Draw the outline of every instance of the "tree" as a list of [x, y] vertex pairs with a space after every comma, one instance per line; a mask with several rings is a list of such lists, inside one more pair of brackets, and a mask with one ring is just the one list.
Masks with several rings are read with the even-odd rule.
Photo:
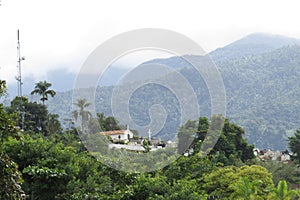
[[289, 190], [287, 183], [285, 180], [280, 180], [277, 186], [277, 188], [273, 189], [273, 192], [269, 195], [268, 199], [273, 200], [289, 200], [294, 199], [294, 198], [299, 196], [298, 192], [295, 190]]
[[188, 120], [184, 125], [179, 128], [178, 135], [178, 153], [181, 154], [188, 150], [193, 141], [195, 135], [197, 131], [197, 122], [195, 121]]
[[47, 125], [46, 123], [47, 131], [50, 133], [58, 133], [62, 130], [61, 125], [59, 120], [59, 116], [56, 114], [48, 114], [47, 119]]
[[298, 129], [295, 134], [294, 136], [288, 138], [289, 140], [289, 146], [292, 152], [293, 152], [293, 156], [291, 158], [295, 160], [296, 162], [300, 163], [300, 129]]
[[230, 199], [251, 200], [263, 199], [257, 195], [257, 187], [259, 184], [259, 182], [255, 180], [251, 182], [247, 177], [243, 177], [239, 179], [239, 181], [235, 184], [233, 185], [234, 193], [231, 194]]
[[203, 141], [204, 140], [206, 135], [209, 128], [209, 123], [207, 118], [205, 117], [201, 117], [199, 118], [198, 129], [197, 133], [198, 137], [198, 141], [199, 140]]
[[[21, 112], [21, 113], [18, 118], [14, 119], [17, 121], [17, 125], [23, 129], [24, 131], [37, 133], [38, 132], [42, 132], [46, 135], [48, 131], [47, 130], [47, 123], [48, 111], [46, 106], [41, 104], [37, 104], [36, 102], [29, 102], [27, 98], [25, 97], [15, 97], [11, 102], [11, 106], [7, 108], [8, 113], [12, 113], [10, 114]], [[20, 120], [18, 120], [22, 117], [24, 119]], [[22, 103], [21, 109], [20, 111], [20, 106]]]
[[118, 120], [115, 117], [111, 116], [106, 117], [104, 114], [105, 113], [97, 113], [97, 118], [99, 126], [102, 132], [103, 131], [119, 130], [121, 129], [121, 125], [120, 125]]
[[56, 199], [55, 196], [66, 192], [66, 186], [69, 181], [74, 179], [78, 172], [78, 167], [75, 160], [79, 157], [78, 154], [74, 148], [70, 146], [66, 146], [59, 142], [55, 143], [47, 138], [47, 139], [40, 135], [36, 134], [34, 138], [25, 133], [20, 141], [13, 139], [9, 139], [4, 146], [10, 157], [18, 163], [20, 171], [22, 171], [24, 180], [23, 188], [29, 196], [29, 199]]
[[106, 131], [105, 126], [105, 121], [106, 117], [105, 117], [104, 113], [97, 113], [97, 119], [99, 123], [100, 127], [100, 128], [102, 131]]
[[116, 118], [112, 116], [107, 116], [109, 117], [106, 117], [104, 125], [105, 130], [109, 131], [110, 130], [119, 130], [121, 129], [119, 124], [118, 120], [114, 119]]
[[[13, 137], [18, 138], [18, 130], [16, 127], [15, 121], [13, 120], [13, 116], [5, 112], [2, 104], [0, 104], [0, 189], [0, 199], [10, 199], [15, 200], [22, 199], [25, 195], [21, 187], [22, 178], [21, 177], [21, 173], [19, 172], [17, 164], [13, 161], [11, 159], [3, 148], [3, 143], [7, 141], [9, 137]], [[0, 97], [6, 92], [6, 88], [5, 81], [0, 80]]]
[[221, 161], [225, 164], [230, 164], [232, 163], [232, 159], [239, 159], [243, 161], [244, 162], [246, 161], [254, 158], [253, 150], [254, 146], [248, 144], [247, 140], [243, 138], [243, 136], [245, 132], [241, 127], [235, 124], [231, 123], [230, 123], [228, 119], [225, 119], [225, 121], [223, 129], [221, 134], [220, 137], [215, 145], [213, 151], [210, 153], [214, 153], [218, 152], [226, 157], [224, 161]]
[[[232, 193], [237, 192], [236, 184], [238, 183], [240, 178], [245, 178], [244, 183], [243, 180], [238, 184], [246, 184], [250, 187], [247, 182], [250, 182], [254, 184], [251, 190], [254, 191], [254, 188], [258, 196], [262, 197], [266, 197], [268, 193], [266, 190], [274, 187], [272, 179], [272, 174], [268, 172], [265, 168], [255, 165], [249, 166], [243, 166], [241, 167], [229, 166], [217, 169], [203, 176], [204, 183], [201, 187], [210, 195], [217, 196], [223, 199], [229, 198]], [[243, 192], [245, 188], [241, 191], [239, 191], [237, 195]], [[246, 179], [249, 180], [245, 182]]]
[[34, 89], [31, 93], [31, 95], [35, 94], [39, 94], [41, 97], [40, 101], [41, 100], [44, 106], [44, 103], [47, 99], [48, 101], [48, 95], [51, 95], [49, 96], [54, 97], [56, 94], [57, 93], [53, 90], [49, 90], [49, 89], [52, 85], [52, 84], [45, 81], [41, 81], [37, 83], [36, 84], [36, 85]]
[[278, 185], [279, 181], [284, 179], [289, 185], [291, 184], [295, 186], [299, 187], [300, 181], [300, 174], [297, 163], [293, 162], [285, 163], [284, 162], [275, 160], [276, 161], [270, 160], [266, 160], [268, 161], [257, 161], [258, 164], [266, 168], [270, 172], [272, 173], [273, 177], [274, 184]]
[[201, 191], [198, 186], [196, 180], [188, 180], [186, 179], [174, 181], [173, 183], [168, 182], [166, 177], [162, 175], [159, 172], [154, 175], [146, 174], [140, 174], [137, 178], [135, 182], [130, 188], [127, 194], [131, 194], [127, 199], [167, 199], [195, 200], [203, 200], [208, 198], [204, 193], [204, 191]]
[[0, 80], [0, 97], [1, 97], [6, 94], [6, 81], [4, 80]]
[[79, 116], [81, 119], [81, 127], [82, 131], [84, 130], [84, 126], [88, 121], [88, 120], [92, 118], [92, 115], [90, 111], [84, 110], [92, 104], [86, 101], [88, 100], [84, 99], [77, 99], [77, 102], [73, 104], [75, 105], [80, 109], [78, 110], [74, 110], [72, 113], [75, 120], [76, 122]]
[[[230, 165], [235, 162], [244, 162], [254, 158], [253, 150], [254, 146], [248, 144], [247, 140], [243, 138], [245, 132], [242, 128], [235, 124], [229, 122], [229, 120], [224, 118], [220, 114], [212, 116], [210, 123], [206, 117], [200, 117], [199, 120], [196, 138], [193, 142], [192, 146], [197, 153], [202, 149], [203, 151], [213, 149], [208, 153], [211, 155], [216, 155], [215, 160], [216, 158], [218, 162], [222, 162], [226, 165]], [[211, 143], [216, 141], [215, 145], [212, 147]], [[181, 127], [180, 131], [184, 130]]]

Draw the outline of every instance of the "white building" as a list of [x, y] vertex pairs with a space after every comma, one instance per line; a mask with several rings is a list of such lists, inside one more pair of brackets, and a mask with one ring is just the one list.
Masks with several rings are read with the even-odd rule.
[[133, 139], [133, 134], [127, 127], [127, 130], [118, 130], [110, 131], [100, 132], [101, 135], [110, 136], [113, 141], [120, 141], [120, 140], [125, 142], [126, 144], [132, 137]]

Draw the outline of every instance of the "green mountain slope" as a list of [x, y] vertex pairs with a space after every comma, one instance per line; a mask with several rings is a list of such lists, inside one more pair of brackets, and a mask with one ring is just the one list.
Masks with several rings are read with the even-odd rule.
[[[287, 136], [293, 134], [295, 130], [300, 127], [300, 119], [299, 115], [300, 107], [300, 46], [294, 45], [275, 48], [287, 43], [278, 40], [272, 47], [264, 44], [259, 45], [259, 41], [254, 45], [267, 47], [263, 51], [255, 50], [251, 50], [251, 45], [245, 49], [242, 54], [236, 55], [235, 53], [241, 46], [245, 45], [245, 41], [231, 46], [218, 55], [213, 52], [212, 56], [223, 78], [227, 96], [227, 117], [236, 123], [244, 127], [246, 131], [246, 136], [250, 143], [254, 143], [258, 148], [267, 148], [283, 150], [287, 148]], [[150, 121], [148, 111], [152, 104], [160, 103], [167, 108], [168, 118], [172, 123], [178, 125], [179, 112], [177, 98], [164, 88], [153, 85], [149, 85], [136, 91], [133, 95], [131, 101], [132, 114], [140, 124], [146, 124]], [[210, 97], [204, 81], [197, 76], [194, 69], [177, 57], [174, 57], [167, 60], [157, 60], [149, 62], [166, 64], [171, 63], [173, 68], [180, 69], [180, 73], [188, 79], [197, 94], [199, 103], [201, 110], [201, 115], [210, 116]], [[55, 98], [49, 100], [48, 105], [50, 111], [59, 114], [64, 118], [70, 117], [71, 96], [72, 92], [66, 93], [58, 93]], [[102, 87], [97, 89], [96, 98], [96, 112], [103, 112], [107, 115], [111, 115], [110, 102], [110, 96], [114, 87]], [[158, 134], [159, 136], [168, 139], [173, 137], [174, 128], [170, 126]], [[87, 89], [81, 92], [83, 97], [87, 96]], [[296, 43], [297, 40], [290, 39], [288, 44]], [[191, 56], [197, 60], [202, 58], [199, 56]], [[172, 76], [171, 73], [165, 76]]]

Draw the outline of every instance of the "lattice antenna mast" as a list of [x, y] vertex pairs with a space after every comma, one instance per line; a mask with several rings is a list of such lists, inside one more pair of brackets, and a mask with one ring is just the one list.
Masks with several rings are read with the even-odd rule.
[[23, 104], [22, 99], [22, 77], [21, 62], [26, 59], [23, 57], [21, 57], [20, 48], [20, 39], [19, 28], [17, 31], [17, 64], [18, 74], [16, 78], [17, 82], [18, 92], [18, 96], [20, 101], [19, 110], [19, 114], [21, 118], [21, 129], [23, 128], [24, 116]]
[[16, 78], [17, 79], [18, 89], [18, 97], [22, 97], [22, 75], [21, 64], [22, 60], [25, 60], [24, 57], [21, 57], [20, 48], [20, 44], [19, 29], [17, 32], [17, 62], [18, 74]]

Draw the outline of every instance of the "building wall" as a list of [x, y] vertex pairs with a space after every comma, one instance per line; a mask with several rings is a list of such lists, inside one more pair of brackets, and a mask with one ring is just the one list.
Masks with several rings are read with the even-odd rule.
[[130, 130], [126, 130], [125, 129], [124, 134], [122, 134], [110, 135], [110, 137], [114, 140], [121, 140], [128, 141], [128, 138], [133, 138], [133, 134]]

